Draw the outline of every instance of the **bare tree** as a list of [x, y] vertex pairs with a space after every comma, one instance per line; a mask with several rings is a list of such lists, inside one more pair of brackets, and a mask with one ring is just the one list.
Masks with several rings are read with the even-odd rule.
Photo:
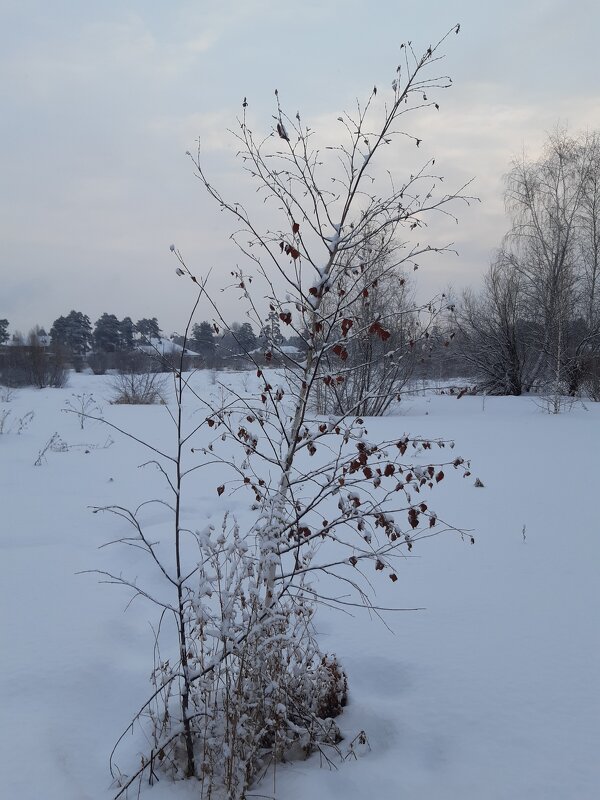
[[465, 361], [471, 366], [477, 382], [478, 389], [489, 394], [520, 395], [532, 367], [533, 339], [531, 328], [526, 319], [522, 276], [509, 265], [501, 252], [486, 274], [482, 292], [477, 295], [469, 290], [464, 292], [461, 302], [457, 305], [454, 320], [460, 334], [457, 345]]
[[[245, 352], [256, 367], [257, 394], [221, 385], [217, 400], [199, 393], [182, 367], [173, 371], [175, 406], [168, 410], [175, 425], [176, 445], [172, 453], [146, 443], [171, 495], [161, 502], [172, 514], [171, 558], [144, 526], [145, 503], [133, 512], [117, 506], [108, 509], [126, 522], [130, 532], [118, 541], [143, 549], [172, 593], [159, 595], [120, 575], [104, 576], [153, 601], [160, 608], [153, 693], [133, 722], [151, 716], [152, 746], [135, 773], [119, 779], [121, 797], [138, 777], [164, 771], [201, 780], [203, 798], [223, 787], [230, 799], [243, 797], [249, 784], [272, 761], [336, 746], [340, 734], [332, 719], [345, 703], [346, 679], [335, 657], [320, 651], [311, 623], [318, 603], [379, 610], [364, 571], [396, 581], [395, 560], [422, 540], [449, 528], [430, 507], [428, 495], [451, 469], [469, 476], [468, 462], [449, 453], [454, 443], [401, 435], [373, 443], [355, 402], [324, 417], [313, 414], [317, 386], [344, 382], [349, 349], [369, 335], [375, 343], [391, 340], [390, 319], [374, 304], [363, 303], [382, 279], [359, 259], [384, 241], [392, 264], [411, 264], [422, 254], [446, 249], [422, 243], [419, 232], [433, 213], [449, 214], [462, 192], [438, 194], [438, 182], [429, 163], [405, 180], [392, 179], [390, 191], [383, 189], [375, 158], [401, 136], [418, 147], [420, 140], [397, 128], [408, 112], [439, 107], [428, 94], [449, 85], [447, 77], [431, 75], [446, 37], [419, 56], [408, 44], [387, 100], [374, 88], [367, 102], [340, 118], [347, 142], [327, 152], [335, 157], [327, 172], [312, 130], [299, 118], [286, 115], [277, 97], [273, 131], [258, 137], [249, 126], [246, 101], [236, 134], [243, 163], [277, 222], [264, 233], [242, 204], [225, 199], [209, 180], [199, 154], [193, 159], [197, 174], [209, 194], [238, 221], [234, 240], [255, 271], [234, 270], [234, 285], [259, 331], [272, 316], [306, 341], [303, 358], [290, 357], [278, 341], [267, 341], [261, 357]], [[184, 525], [186, 493], [200, 470], [225, 505], [222, 525]], [[184, 334], [184, 349], [198, 303], [208, 303], [216, 330], [237, 334], [224, 320], [205, 279], [196, 276], [174, 245], [178, 275], [194, 284], [199, 293]], [[160, 630], [169, 618], [175, 622], [178, 656], [164, 658], [159, 651]], [[249, 505], [239, 522], [227, 512], [227, 497], [233, 492], [248, 492]], [[332, 596], [317, 581], [321, 574], [345, 587], [344, 597]], [[252, 280], [257, 277], [267, 285], [267, 309], [262, 306]], [[261, 365], [287, 361], [286, 376]], [[380, 387], [369, 386], [360, 401], [378, 398]], [[186, 397], [204, 413], [186, 416]]]
[[[372, 236], [364, 248], [347, 254], [348, 260], [337, 294], [327, 293], [323, 299], [322, 312], [325, 318], [338, 318], [344, 333], [344, 346], [347, 358], [340, 360], [340, 353], [325, 348], [315, 392], [316, 407], [319, 412], [339, 414], [348, 412], [368, 416], [383, 414], [399, 396], [412, 374], [418, 348], [416, 344], [425, 333], [426, 323], [421, 330], [424, 309], [416, 305], [401, 267], [405, 255], [395, 242]], [[428, 310], [428, 323], [435, 316], [431, 304]], [[352, 307], [352, 319], [348, 317], [345, 309]], [[324, 326], [323, 339], [332, 332]]]
[[584, 317], [589, 330], [597, 330], [600, 313], [600, 133], [594, 132], [583, 137], [580, 145], [581, 155], [589, 161], [589, 167], [585, 176], [578, 219], [580, 255], [582, 267], [582, 298], [585, 310]]
[[39, 329], [35, 328], [30, 331], [26, 340], [19, 334], [14, 336], [12, 346], [7, 349], [4, 366], [1, 372], [2, 382], [9, 386], [23, 386], [30, 385], [39, 388], [51, 387], [60, 388], [66, 385], [68, 377], [64, 347], [54, 343], [49, 347], [44, 344], [41, 338]]
[[[552, 383], [556, 395], [565, 381], [575, 390], [577, 364], [582, 349], [595, 333], [576, 324], [582, 312], [590, 319], [590, 309], [594, 304], [596, 274], [593, 259], [593, 230], [597, 223], [593, 199], [594, 169], [598, 162], [590, 143], [572, 138], [565, 131], [559, 130], [550, 136], [545, 151], [538, 161], [529, 161], [524, 157], [515, 162], [507, 178], [506, 203], [514, 223], [507, 238], [506, 256], [523, 279], [522, 286], [527, 299], [528, 316], [534, 328], [538, 330], [537, 359], [527, 381], [529, 390], [537, 383]], [[587, 219], [588, 232], [585, 249], [589, 257], [587, 265], [581, 261], [582, 234], [585, 230], [581, 219]]]
[[575, 393], [580, 383], [585, 383], [592, 396], [598, 396], [597, 388], [600, 375], [600, 133], [594, 132], [581, 137], [579, 145], [582, 156], [588, 159], [589, 167], [584, 183], [578, 221], [579, 258], [581, 271], [578, 303], [580, 310], [579, 335], [577, 339], [577, 346], [570, 360], [570, 392]]

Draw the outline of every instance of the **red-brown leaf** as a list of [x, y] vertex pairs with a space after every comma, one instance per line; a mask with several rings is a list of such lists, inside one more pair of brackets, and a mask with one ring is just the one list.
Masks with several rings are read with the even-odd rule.
[[370, 326], [368, 330], [369, 334], [373, 335], [377, 335], [383, 342], [390, 338], [391, 333], [383, 328], [380, 323], [376, 321]]
[[348, 332], [353, 325], [353, 321], [350, 319], [346, 318], [342, 320], [341, 326], [342, 334], [343, 336], [347, 336]]
[[341, 344], [337, 344], [332, 348], [332, 352], [336, 355], [344, 362], [348, 357], [348, 352]]

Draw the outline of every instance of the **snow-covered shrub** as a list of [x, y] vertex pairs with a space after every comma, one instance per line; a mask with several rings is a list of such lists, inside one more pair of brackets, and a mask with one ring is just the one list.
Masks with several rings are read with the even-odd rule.
[[[196, 576], [196, 596], [190, 600], [187, 669], [191, 678], [187, 713], [191, 724], [197, 776], [208, 790], [224, 786], [228, 797], [242, 797], [249, 781], [267, 767], [273, 759], [281, 761], [308, 756], [317, 745], [336, 745], [341, 736], [332, 718], [340, 713], [345, 700], [345, 678], [335, 658], [321, 655], [312, 632], [313, 603], [301, 593], [294, 593], [278, 604], [277, 612], [267, 620], [261, 602], [260, 554], [248, 535], [243, 538], [236, 524], [229, 526], [226, 518], [220, 531], [210, 526], [196, 535], [199, 552], [203, 559]], [[152, 681], [158, 693], [149, 711], [154, 736], [153, 758], [174, 777], [186, 776], [186, 754], [181, 709], [176, 692], [164, 690], [177, 682], [180, 665], [163, 662], [155, 664]]]

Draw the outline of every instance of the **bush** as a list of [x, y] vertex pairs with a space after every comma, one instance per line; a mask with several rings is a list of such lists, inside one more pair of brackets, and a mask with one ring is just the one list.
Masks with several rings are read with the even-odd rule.
[[585, 372], [585, 375], [582, 381], [582, 392], [585, 397], [594, 402], [600, 402], [600, 359], [590, 360], [590, 361]]
[[68, 376], [64, 351], [59, 346], [48, 348], [41, 345], [36, 335], [32, 333], [29, 337], [27, 343], [19, 344], [7, 348], [0, 372], [0, 382], [10, 388], [33, 386], [39, 388], [62, 388], [67, 384]]
[[99, 350], [99, 351], [89, 354], [87, 360], [88, 365], [92, 370], [95, 375], [104, 375], [107, 370], [111, 368], [111, 359], [105, 351]]
[[120, 373], [114, 376], [111, 382], [113, 393], [112, 404], [148, 405], [164, 403], [165, 381], [164, 376], [156, 373], [148, 372], [138, 372], [131, 371]]

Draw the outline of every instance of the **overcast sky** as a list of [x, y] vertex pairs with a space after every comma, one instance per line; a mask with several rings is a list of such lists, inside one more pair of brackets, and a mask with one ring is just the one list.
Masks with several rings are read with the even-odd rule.
[[[95, 321], [102, 312], [139, 317], [156, 316], [167, 334], [181, 328], [189, 302], [188, 287], [176, 279], [169, 245], [174, 241], [198, 274], [211, 267], [217, 284], [240, 259], [227, 240], [233, 226], [206, 197], [185, 154], [201, 136], [210, 180], [233, 197], [245, 180], [225, 128], [234, 125], [244, 95], [254, 116], [268, 131], [275, 87], [292, 115], [298, 108], [311, 128], [329, 130], [334, 120], [375, 85], [390, 86], [399, 57], [399, 44], [409, 38], [420, 51], [460, 21], [461, 34], [448, 40], [444, 70], [453, 77], [454, 87], [440, 96], [441, 112], [414, 121], [424, 140], [422, 155], [434, 155], [441, 174], [456, 184], [471, 177], [481, 203], [460, 211], [460, 225], [451, 233], [461, 254], [422, 265], [418, 274], [421, 292], [433, 292], [448, 286], [477, 286], [506, 227], [501, 182], [512, 157], [525, 150], [534, 157], [557, 122], [575, 131], [600, 128], [600, 4], [595, 0], [455, 0], [430, 0], [421, 2], [345, 0], [193, 0], [102, 0], [0, 0], [0, 318], [9, 318], [11, 331], [50, 325], [57, 316], [79, 309]], [[244, 319], [233, 302], [227, 308], [231, 320]], [[393, 165], [400, 176], [414, 168], [416, 163]]]

